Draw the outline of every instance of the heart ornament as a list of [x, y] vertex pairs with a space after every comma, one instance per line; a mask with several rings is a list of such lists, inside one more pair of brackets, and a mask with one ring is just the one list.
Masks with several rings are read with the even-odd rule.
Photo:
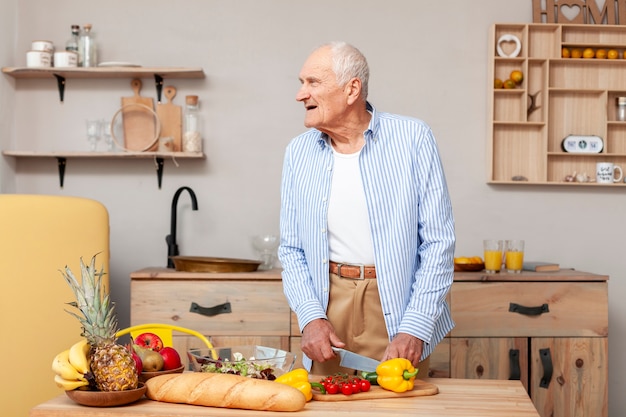
[[584, 17], [583, 12], [584, 2], [580, 0], [570, 0], [566, 2], [559, 2], [558, 9], [558, 21], [564, 23], [573, 23], [584, 24]]
[[518, 56], [521, 50], [521, 43], [518, 37], [514, 35], [510, 34], [504, 34], [497, 40], [496, 48], [498, 56], [508, 58], [514, 58]]

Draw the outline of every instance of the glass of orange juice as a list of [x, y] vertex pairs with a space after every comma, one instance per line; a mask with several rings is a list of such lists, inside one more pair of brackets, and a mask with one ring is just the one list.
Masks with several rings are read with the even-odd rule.
[[485, 271], [488, 273], [495, 273], [500, 271], [502, 264], [503, 254], [503, 250], [504, 242], [501, 240], [489, 239], [483, 240], [484, 246], [484, 257]]
[[507, 240], [505, 246], [505, 262], [506, 268], [508, 273], [521, 273], [523, 265], [524, 249], [524, 240]]

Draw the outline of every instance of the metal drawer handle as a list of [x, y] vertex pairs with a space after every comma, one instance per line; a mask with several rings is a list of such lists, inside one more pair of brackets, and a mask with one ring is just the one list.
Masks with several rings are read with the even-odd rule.
[[228, 313], [232, 313], [230, 301], [229, 302], [211, 307], [203, 307], [192, 301], [189, 312], [195, 313], [206, 316], [214, 316], [219, 314]]
[[553, 371], [553, 367], [551, 357], [550, 348], [544, 349], [539, 349], [540, 359], [544, 370], [544, 374], [540, 381], [539, 386], [543, 388], [548, 388], [552, 377]]
[[546, 302], [543, 305], [535, 307], [528, 307], [524, 306], [514, 303], [510, 303], [509, 308], [509, 312], [519, 313], [519, 314], [531, 316], [537, 316], [549, 312], [549, 306]]
[[519, 349], [509, 349], [510, 369], [510, 375], [509, 380], [521, 380], [521, 372], [519, 358]]

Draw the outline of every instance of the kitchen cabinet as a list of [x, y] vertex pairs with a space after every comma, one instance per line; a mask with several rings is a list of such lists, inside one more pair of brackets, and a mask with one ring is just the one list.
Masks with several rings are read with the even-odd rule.
[[[164, 78], [200, 79], [205, 77], [204, 72], [201, 68], [171, 67], [136, 67], [50, 68], [4, 67], [1, 71], [8, 76], [21, 80], [55, 78], [58, 86], [61, 101], [63, 101], [64, 94], [68, 79], [150, 78], [154, 77], [157, 93], [157, 102], [161, 102], [161, 94], [163, 86]], [[161, 187], [165, 159], [200, 159], [204, 158], [203, 152], [92, 152], [58, 151], [53, 152], [43, 151], [3, 150], [3, 155], [15, 158], [39, 158], [56, 159], [58, 170], [60, 186], [63, 186], [66, 167], [68, 159], [120, 159], [133, 160], [150, 158], [154, 159], [157, 172], [158, 187]]]
[[450, 295], [452, 317], [456, 325], [431, 358], [431, 375], [446, 375], [455, 378], [478, 379], [519, 379], [527, 390], [541, 417], [608, 416], [608, 305], [607, 276], [593, 274], [571, 270], [561, 270], [560, 272], [544, 273], [524, 272], [520, 274], [487, 274], [483, 272], [456, 272]]
[[[531, 184], [606, 187], [625, 187], [626, 183], [567, 182], [566, 177], [576, 174], [586, 175], [595, 181], [596, 162], [611, 162], [620, 166], [626, 165], [626, 121], [617, 121], [616, 97], [626, 96], [626, 79], [622, 75], [626, 67], [626, 26], [605, 25], [542, 24], [494, 24], [490, 34], [489, 95], [491, 104], [489, 129], [488, 182], [494, 184]], [[618, 51], [618, 59], [575, 58], [561, 58], [563, 47], [569, 51], [590, 49], [595, 52], [599, 49]], [[506, 80], [513, 70], [523, 71], [524, 81], [514, 89], [495, 88], [493, 79]], [[581, 143], [574, 153], [563, 150], [563, 140], [568, 137]], [[515, 39], [519, 40], [520, 52], [515, 54]], [[601, 147], [590, 146], [600, 138]]]
[[[289, 307], [283, 292], [280, 270], [260, 271], [241, 273], [211, 273], [181, 272], [165, 268], [147, 268], [131, 273], [131, 325], [150, 323], [166, 323], [193, 329], [207, 336], [214, 346], [260, 345], [278, 348], [297, 353], [297, 366], [301, 366], [301, 355], [297, 322]], [[182, 353], [191, 348], [202, 348], [202, 342], [197, 338], [183, 334], [174, 334], [174, 347]]]

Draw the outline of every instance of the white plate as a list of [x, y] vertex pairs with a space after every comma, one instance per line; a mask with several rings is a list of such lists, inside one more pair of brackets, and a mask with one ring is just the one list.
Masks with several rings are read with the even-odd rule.
[[141, 67], [141, 65], [127, 62], [123, 62], [112, 61], [108, 62], [103, 62], [97, 65], [100, 67]]

